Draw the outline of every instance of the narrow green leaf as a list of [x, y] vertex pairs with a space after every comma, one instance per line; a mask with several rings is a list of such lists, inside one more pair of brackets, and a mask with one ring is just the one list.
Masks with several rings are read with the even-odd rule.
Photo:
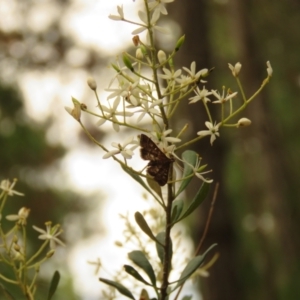
[[60, 279], [60, 273], [57, 271], [55, 271], [53, 275], [52, 280], [51, 279], [48, 295], [47, 300], [50, 300], [54, 294], [58, 286]]
[[156, 279], [154, 271], [150, 263], [143, 252], [138, 250], [137, 250], [130, 252], [128, 255], [129, 259], [131, 260], [138, 266], [145, 271], [145, 272], [148, 276], [150, 280], [154, 287], [156, 284]]
[[160, 185], [153, 179], [149, 177], [146, 178], [146, 179], [149, 186], [153, 191], [158, 194], [161, 199], [162, 199], [162, 190]]
[[143, 216], [140, 212], [136, 212], [135, 214], [135, 218], [136, 222], [145, 234], [147, 234], [150, 238], [156, 242], [157, 242], [156, 238], [155, 237]]
[[100, 281], [115, 288], [123, 295], [131, 299], [135, 300], [134, 296], [132, 294], [126, 287], [121, 284], [117, 282], [113, 281], [103, 278], [99, 278]]
[[[157, 234], [156, 238], [160, 243], [159, 245], [157, 242], [156, 247], [157, 253], [159, 258], [160, 258], [161, 263], [164, 264], [164, 248], [165, 247], [161, 246], [165, 244], [165, 232], [161, 232]], [[170, 241], [171, 245], [170, 249], [169, 256], [168, 256], [171, 263], [173, 251], [172, 247], [173, 249], [172, 241]], [[171, 266], [170, 267], [171, 269]]]
[[173, 283], [177, 282], [177, 284], [174, 289], [174, 290], [184, 283], [196, 270], [200, 267], [209, 251], [214, 248], [217, 244], [213, 244], [213, 245], [209, 247], [203, 255], [197, 256], [191, 259], [186, 266], [181, 274], [180, 278], [176, 281], [171, 283]]
[[[188, 151], [184, 151], [182, 155], [182, 159], [188, 163], [184, 163], [184, 168], [182, 178], [185, 178], [193, 174], [194, 171], [190, 165], [195, 166], [197, 162], [198, 158], [198, 154], [195, 152], [191, 150], [186, 150]], [[188, 178], [183, 180], [176, 194], [176, 198], [182, 191], [184, 191], [192, 179], [194, 177], [192, 176]]]
[[184, 204], [183, 200], [179, 199], [173, 202], [172, 208], [171, 219], [173, 224], [176, 223], [177, 220], [180, 216], [183, 210]]
[[192, 213], [195, 209], [199, 207], [199, 206], [205, 199], [206, 198], [209, 191], [210, 184], [203, 182], [202, 186], [200, 188], [192, 201], [189, 206], [183, 214], [177, 221], [177, 222], [185, 218]]
[[136, 181], [146, 189], [149, 193], [155, 197], [155, 196], [151, 190], [145, 183], [139, 175], [134, 172], [129, 168], [125, 167], [127, 166], [121, 165], [122, 169], [128, 174]]
[[125, 271], [139, 281], [140, 281], [147, 285], [152, 285], [146, 281], [138, 272], [138, 271], [131, 266], [129, 265], [124, 265], [124, 267]]

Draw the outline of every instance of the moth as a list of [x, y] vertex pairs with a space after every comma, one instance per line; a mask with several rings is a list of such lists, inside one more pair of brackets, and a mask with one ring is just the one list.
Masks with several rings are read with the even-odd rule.
[[150, 139], [147, 135], [141, 134], [140, 139], [141, 152], [141, 156], [144, 160], [148, 160], [150, 161], [147, 166], [147, 173], [154, 178], [154, 179], [160, 186], [164, 186], [168, 180], [169, 171], [171, 166], [175, 159], [167, 157], [163, 151]]

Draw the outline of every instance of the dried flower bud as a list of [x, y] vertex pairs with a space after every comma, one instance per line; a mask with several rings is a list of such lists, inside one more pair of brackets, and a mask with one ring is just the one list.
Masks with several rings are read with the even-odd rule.
[[247, 118], [242, 118], [238, 121], [237, 125], [238, 129], [240, 127], [245, 127], [251, 125], [252, 121]]
[[159, 50], [157, 54], [158, 60], [160, 64], [162, 64], [166, 62], [167, 58], [165, 52], [161, 50]]
[[235, 64], [235, 66], [232, 65], [228, 63], [228, 65], [230, 69], [231, 70], [234, 77], [238, 77], [238, 75], [241, 69], [242, 66], [239, 62]]
[[136, 53], [136, 58], [140, 60], [142, 60], [144, 57], [143, 53], [141, 49], [142, 48], [137, 48]]
[[136, 47], [140, 44], [140, 40], [138, 35], [135, 35], [132, 39], [133, 43]]
[[90, 88], [95, 91], [97, 89], [97, 85], [95, 80], [91, 77], [90, 76], [87, 80], [87, 83]]
[[79, 101], [72, 97], [72, 101], [74, 105], [74, 108], [73, 109], [69, 107], [65, 107], [65, 109], [75, 120], [80, 121], [81, 113], [81, 105]]

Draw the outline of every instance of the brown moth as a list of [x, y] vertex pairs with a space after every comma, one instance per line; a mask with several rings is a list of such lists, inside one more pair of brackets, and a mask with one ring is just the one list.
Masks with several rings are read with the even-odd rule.
[[163, 186], [167, 183], [168, 179], [169, 171], [171, 166], [174, 161], [174, 159], [166, 156], [163, 152], [147, 135], [141, 134], [140, 139], [141, 152], [141, 156], [144, 160], [148, 160], [150, 161], [147, 166], [147, 173], [152, 176], [157, 183], [161, 186]]

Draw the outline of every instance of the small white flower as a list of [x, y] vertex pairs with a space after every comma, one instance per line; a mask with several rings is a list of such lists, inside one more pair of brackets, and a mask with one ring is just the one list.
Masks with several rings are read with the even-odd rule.
[[109, 108], [103, 105], [101, 105], [103, 111], [106, 113], [104, 117], [99, 119], [96, 124], [97, 126], [101, 126], [102, 125], [108, 120], [110, 120], [112, 123], [113, 127], [116, 132], [118, 132], [120, 128], [118, 118], [117, 120], [117, 116], [132, 116], [133, 114], [132, 112], [124, 111], [117, 111], [117, 108], [119, 104], [120, 100], [121, 99], [116, 99], [114, 102], [114, 103], [112, 108]]
[[231, 93], [228, 89], [226, 96], [225, 93], [225, 87], [223, 87], [223, 90], [222, 95], [218, 92], [214, 90], [211, 90], [212, 94], [219, 100], [213, 101], [214, 104], [218, 103], [222, 104], [231, 99], [237, 95], [237, 92]]
[[173, 69], [171, 72], [169, 69], [165, 68], [163, 68], [163, 72], [166, 74], [158, 74], [158, 77], [162, 78], [166, 80], [173, 80], [180, 76], [182, 71], [180, 70], [182, 69], [179, 69], [174, 72]]
[[267, 61], [266, 65], [267, 63], [267, 72], [269, 77], [271, 77], [273, 73], [273, 71], [272, 67], [270, 63], [270, 61]]
[[180, 142], [181, 140], [181, 139], [169, 136], [168, 136], [172, 131], [172, 129], [168, 129], [160, 133], [156, 132], [151, 132], [151, 138], [158, 146], [160, 148], [166, 153], [172, 154], [173, 153], [175, 149], [175, 145], [173, 144]]
[[208, 129], [209, 130], [203, 130], [196, 133], [200, 136], [205, 136], [209, 135], [211, 136], [210, 140], [211, 146], [218, 135], [218, 138], [220, 135], [218, 131], [219, 129], [220, 123], [218, 124], [214, 124], [214, 125], [210, 122], [206, 121], [205, 124]]
[[196, 63], [194, 60], [191, 64], [190, 69], [189, 69], [185, 67], [183, 67], [183, 68], [189, 75], [193, 80], [196, 80], [201, 76], [208, 73], [208, 69], [203, 69], [199, 71], [196, 74]]
[[161, 114], [159, 110], [155, 108], [157, 106], [161, 104], [162, 102], [162, 100], [160, 100], [154, 101], [149, 107], [149, 101], [145, 100], [142, 100], [141, 105], [142, 109], [136, 111], [137, 114], [137, 112], [141, 112], [141, 113], [137, 120], [138, 123], [143, 119], [146, 114], [153, 115], [155, 115], [160, 116]]
[[239, 62], [234, 65], [236, 66], [234, 66], [229, 63], [228, 64], [230, 70], [231, 70], [234, 77], [237, 77], [241, 69], [242, 66]]
[[124, 16], [123, 5], [121, 6], [117, 6], [118, 14], [120, 15], [109, 15], [109, 18], [113, 20], [119, 21], [120, 20], [124, 20]]
[[[148, 29], [148, 21], [146, 12], [138, 11], [138, 13], [140, 20], [146, 25], [143, 25], [139, 27], [132, 32], [132, 34], [136, 35], [139, 34], [147, 29]], [[153, 28], [151, 29], [159, 31], [163, 33], [168, 33], [168, 31], [166, 29], [159, 26], [156, 26], [156, 22], [158, 21], [160, 15], [159, 11], [154, 11], [154, 13], [152, 15], [150, 22], [150, 28]]]
[[194, 91], [194, 93], [197, 95], [188, 99], [190, 100], [189, 104], [195, 103], [201, 100], [205, 102], [206, 104], [209, 100], [210, 102], [210, 99], [206, 97], [212, 94], [212, 92], [209, 92], [204, 86], [202, 90], [199, 89], [199, 87], [195, 87], [197, 88]]
[[34, 229], [40, 233], [41, 233], [38, 238], [42, 240], [49, 240], [50, 242], [50, 247], [51, 249], [55, 249], [56, 245], [56, 243], [62, 245], [60, 246], [65, 246], [63, 242], [56, 237], [61, 234], [63, 232], [60, 228], [60, 225], [58, 224], [53, 227], [52, 226], [52, 222], [50, 222], [50, 221], [45, 223], [46, 227], [46, 230], [41, 229], [41, 228], [34, 226], [33, 227]]
[[[106, 153], [103, 157], [103, 159], [106, 159], [117, 154], [121, 154], [125, 159], [131, 159], [134, 153], [134, 149], [136, 149], [139, 145], [137, 141], [135, 141], [133, 137], [130, 137], [130, 138], [126, 140], [126, 142], [122, 145], [118, 143], [113, 142], [111, 145], [115, 148], [116, 148], [116, 150], [112, 150]], [[129, 148], [125, 148], [129, 145], [133, 145], [133, 146]]]
[[201, 180], [208, 183], [212, 183], [214, 181], [211, 179], [209, 180], [204, 178], [203, 175], [204, 174], [211, 172], [212, 171], [209, 171], [201, 172], [203, 168], [204, 167], [200, 167], [201, 161], [201, 157], [200, 159], [199, 155], [196, 163], [195, 166], [194, 166], [186, 161], [185, 160], [183, 161], [184, 163], [189, 165], [193, 171], [195, 176], [199, 178]]
[[10, 181], [6, 179], [7, 180], [2, 180], [0, 185], [0, 189], [1, 189], [10, 196], [16, 195], [20, 196], [24, 196], [24, 194], [16, 191], [14, 190], [13, 189], [17, 181], [17, 179], [14, 179], [14, 180], [11, 184]]
[[18, 221], [18, 224], [25, 225], [26, 225], [26, 221], [29, 215], [30, 209], [26, 208], [27, 207], [22, 207], [18, 212], [18, 214], [16, 215], [10, 215], [6, 216], [6, 219], [10, 221]]
[[174, 1], [175, 0], [156, 0], [158, 1], [151, 2], [148, 4], [151, 11], [153, 8], [155, 12], [156, 11], [157, 11], [162, 14], [167, 15], [168, 13], [166, 9], [164, 4], [166, 3], [170, 3]]

